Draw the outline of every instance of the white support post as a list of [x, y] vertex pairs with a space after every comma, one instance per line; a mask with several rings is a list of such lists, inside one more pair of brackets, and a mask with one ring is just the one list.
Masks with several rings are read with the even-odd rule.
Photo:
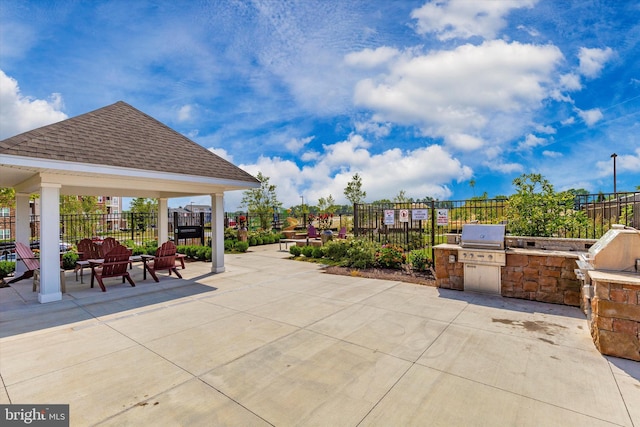
[[214, 273], [221, 273], [225, 271], [224, 260], [224, 194], [211, 194], [212, 215], [211, 220], [212, 240], [211, 238], [212, 254], [212, 266], [211, 271]]
[[158, 201], [158, 246], [162, 245], [162, 244], [168, 240], [168, 198], [159, 198]]
[[[31, 234], [30, 229], [30, 220], [31, 214], [29, 204], [29, 194], [23, 193], [15, 193], [16, 203], [15, 228], [15, 241], [22, 243], [28, 246], [30, 245], [30, 238]], [[23, 262], [16, 262], [15, 277], [18, 277], [25, 273], [26, 267]]]
[[53, 183], [41, 183], [41, 199], [40, 228], [40, 290], [38, 296], [39, 303], [44, 303], [62, 300], [60, 277], [60, 203], [59, 198], [61, 185]]

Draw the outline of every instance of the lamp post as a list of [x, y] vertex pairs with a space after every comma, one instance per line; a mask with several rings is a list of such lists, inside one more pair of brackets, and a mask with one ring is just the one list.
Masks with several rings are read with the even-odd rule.
[[613, 158], [613, 186], [614, 196], [617, 197], [617, 193], [616, 176], [616, 161], [617, 155], [618, 154], [614, 153], [609, 157]]

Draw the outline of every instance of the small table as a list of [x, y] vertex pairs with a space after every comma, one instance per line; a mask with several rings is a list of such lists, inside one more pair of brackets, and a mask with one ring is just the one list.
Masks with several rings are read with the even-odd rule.
[[143, 263], [143, 280], [146, 280], [147, 266], [148, 261], [150, 261], [154, 259], [156, 257], [153, 255], [149, 255], [143, 254], [145, 255], [140, 255], [141, 260]]
[[298, 241], [295, 239], [280, 239], [279, 242], [279, 250], [282, 251], [282, 249], [281, 247], [284, 242], [285, 246], [285, 250], [289, 249], [288, 248], [288, 244], [291, 243], [295, 243]]
[[[132, 262], [138, 262], [142, 261], [144, 265], [143, 266], [143, 280], [146, 280], [146, 263], [148, 259], [152, 259], [155, 257], [151, 255], [133, 255], [129, 257], [130, 269]], [[86, 261], [90, 267], [98, 266], [104, 263], [104, 259], [90, 259]], [[93, 269], [92, 267], [91, 283], [91, 287], [94, 288], [94, 278]], [[82, 272], [81, 274], [81, 284], [82, 282]]]

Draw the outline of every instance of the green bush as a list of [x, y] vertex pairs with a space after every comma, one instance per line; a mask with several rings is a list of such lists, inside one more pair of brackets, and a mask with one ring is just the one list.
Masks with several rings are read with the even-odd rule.
[[136, 256], [137, 255], [141, 255], [146, 254], [146, 250], [145, 247], [137, 245], [132, 247], [132, 255]]
[[249, 244], [248, 242], [238, 241], [235, 245], [235, 250], [241, 252], [245, 252], [248, 250]]
[[376, 263], [379, 267], [383, 268], [400, 269], [402, 265], [405, 261], [405, 257], [403, 248], [397, 245], [390, 244], [386, 244], [379, 249], [376, 254]]
[[312, 257], [318, 259], [323, 258], [324, 256], [325, 251], [323, 247], [313, 247], [312, 253]]
[[227, 227], [224, 232], [224, 240], [237, 240], [237, 231], [236, 229], [231, 227]]
[[76, 261], [79, 259], [79, 255], [76, 252], [70, 251], [63, 253], [62, 261], [63, 263], [63, 268], [66, 270], [74, 269]]
[[329, 242], [325, 246], [325, 256], [330, 259], [334, 261], [339, 261], [343, 260], [347, 257], [347, 253], [349, 248], [349, 242], [345, 240], [338, 240]]
[[376, 253], [379, 248], [379, 245], [364, 239], [354, 239], [351, 243], [346, 257], [342, 262], [345, 266], [357, 268], [370, 268], [375, 266], [376, 262]]
[[263, 245], [264, 243], [263, 239], [261, 237], [257, 237], [256, 240], [256, 244], [259, 245]]
[[178, 245], [177, 248], [177, 253], [186, 254], [186, 250], [187, 246], [185, 245]]
[[300, 256], [301, 254], [301, 247], [297, 246], [298, 245], [294, 245], [289, 248], [289, 250], [290, 254], [296, 257]]
[[158, 243], [157, 240], [150, 240], [145, 242], [144, 241], [145, 253], [151, 255], [155, 255], [156, 251], [158, 247]]
[[257, 245], [257, 241], [256, 237], [250, 237], [249, 239], [248, 237], [248, 242], [249, 246], [255, 246]]
[[203, 246], [199, 246], [198, 248], [197, 246], [197, 257], [198, 259], [203, 261], [206, 260], [207, 256], [207, 247]]
[[13, 261], [0, 261], [0, 279], [1, 279], [8, 276], [15, 271], [15, 267], [16, 263]]
[[311, 258], [313, 254], [313, 247], [311, 246], [303, 246], [302, 249], [302, 254], [306, 257]]
[[205, 247], [204, 256], [203, 262], [204, 261], [211, 261], [212, 259], [212, 248], [210, 247]]
[[225, 251], [229, 251], [233, 250], [234, 246], [236, 242], [235, 240], [230, 240], [230, 239], [224, 241], [224, 249]]
[[432, 267], [432, 262], [426, 249], [418, 249], [410, 252], [407, 257], [407, 260], [413, 270], [422, 271], [426, 271], [431, 265]]

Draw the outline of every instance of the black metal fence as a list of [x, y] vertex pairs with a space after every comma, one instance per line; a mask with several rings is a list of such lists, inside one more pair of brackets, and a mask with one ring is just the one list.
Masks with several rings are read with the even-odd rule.
[[[507, 233], [511, 233], [508, 212], [509, 201], [505, 199], [473, 199], [471, 200], [445, 201], [428, 200], [408, 203], [390, 203], [358, 204], [354, 205], [354, 235], [384, 244], [396, 244], [407, 250], [423, 248], [429, 249], [438, 244], [446, 242], [446, 233], [460, 233], [463, 225], [469, 223], [506, 224]], [[614, 224], [621, 224], [640, 229], [640, 192], [631, 193], [601, 194], [576, 196], [572, 207], [564, 211], [563, 215], [580, 212], [580, 221], [570, 227], [558, 228], [552, 237], [599, 239]], [[543, 227], [545, 221], [553, 221], [554, 217], [542, 218]]]

